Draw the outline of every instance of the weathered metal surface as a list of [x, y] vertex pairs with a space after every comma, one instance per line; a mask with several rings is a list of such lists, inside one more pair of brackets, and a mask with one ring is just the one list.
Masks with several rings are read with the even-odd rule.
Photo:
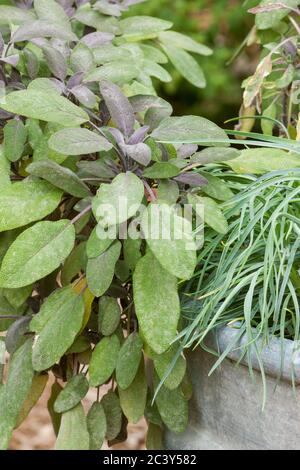
[[[253, 377], [251, 378], [245, 359], [240, 365], [236, 364], [241, 355], [241, 350], [230, 354], [230, 359], [225, 359], [209, 378], [208, 375], [216, 360], [215, 356], [199, 348], [194, 352], [190, 354], [189, 361], [190, 372], [194, 387], [194, 395], [190, 405], [190, 421], [189, 426], [185, 433], [178, 435], [167, 433], [166, 438], [166, 448], [179, 450], [188, 449], [196, 450], [225, 449], [241, 450], [246, 449], [277, 449], [281, 450], [300, 449], [300, 395], [299, 391], [300, 375], [299, 354], [295, 349], [295, 344], [291, 341], [285, 340], [283, 350], [279, 340], [273, 339], [268, 347], [263, 349], [262, 358], [266, 374], [267, 399], [264, 411], [262, 411], [263, 395], [263, 388], [261, 375], [259, 371], [259, 366], [254, 350], [252, 351]], [[217, 333], [219, 351], [224, 351], [237, 332], [229, 328], [224, 328]], [[295, 379], [295, 388], [292, 387], [292, 375]], [[282, 380], [278, 379], [281, 373]]]

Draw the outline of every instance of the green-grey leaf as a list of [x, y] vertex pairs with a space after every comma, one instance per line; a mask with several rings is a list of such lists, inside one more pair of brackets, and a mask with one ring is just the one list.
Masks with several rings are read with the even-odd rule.
[[118, 337], [115, 335], [103, 338], [97, 345], [92, 354], [89, 370], [90, 380], [90, 385], [95, 387], [104, 384], [110, 377], [114, 371], [117, 363], [118, 355], [120, 348], [120, 343]]
[[[154, 365], [157, 373], [161, 381], [164, 379], [164, 386], [169, 389], [172, 390], [178, 387], [182, 381], [184, 377], [186, 370], [186, 360], [181, 354], [178, 358], [174, 366], [171, 365], [177, 352], [177, 346], [172, 346], [169, 350], [164, 353], [160, 355], [154, 354]], [[171, 366], [173, 367], [167, 378], [165, 380], [165, 374], [170, 371]]]
[[102, 403], [94, 402], [89, 411], [87, 415], [87, 426], [90, 438], [90, 450], [100, 450], [103, 444], [105, 437], [107, 428], [105, 412]]
[[[172, 432], [176, 433], [180, 433], [184, 432], [188, 423], [188, 402], [183, 395], [180, 387], [170, 391], [167, 387], [162, 386], [157, 395], [156, 399], [156, 403], [162, 419], [164, 423]], [[158, 383], [158, 380], [155, 381]]]
[[166, 179], [171, 178], [176, 176], [180, 173], [180, 169], [176, 166], [174, 165], [170, 162], [156, 162], [150, 167], [145, 170], [144, 169], [143, 175], [144, 177], [152, 179]]
[[171, 28], [173, 23], [160, 19], [154, 17], [146, 16], [133, 16], [120, 21], [120, 25], [122, 34], [125, 39], [133, 42], [147, 39], [151, 39], [157, 37], [160, 32]]
[[87, 425], [83, 407], [81, 403], [74, 408], [68, 411], [62, 415], [61, 423], [55, 447], [55, 450], [89, 450], [89, 434], [87, 429]]
[[144, 360], [142, 360], [135, 376], [135, 377], [129, 387], [125, 389], [119, 389], [120, 404], [123, 411], [126, 417], [130, 423], [136, 423], [143, 417], [146, 405], [147, 395], [147, 380], [145, 371]]
[[55, 291], [49, 296], [43, 304], [39, 313], [35, 316], [31, 322], [30, 327], [37, 335], [33, 350], [33, 368], [38, 371], [44, 370], [50, 367], [63, 356], [63, 355], [73, 343], [75, 338], [82, 326], [84, 311], [84, 302], [82, 296], [78, 294], [71, 287], [67, 287], [62, 289]]
[[71, 251], [73, 247], [75, 239], [75, 233], [73, 225], [67, 220], [61, 220], [56, 222], [44, 221], [37, 223], [23, 232], [19, 236], [12, 244], [8, 250], [3, 260], [0, 272], [0, 287], [16, 288], [26, 286], [46, 276], [55, 270]]
[[164, 449], [163, 442], [163, 431], [161, 427], [161, 426], [154, 424], [150, 422], [148, 428], [146, 442], [146, 446], [147, 450], [162, 450]]
[[177, 282], [176, 278], [163, 269], [160, 264], [153, 255], [149, 252], [138, 262], [133, 277], [134, 298], [137, 316], [142, 333], [150, 347], [156, 352], [160, 354], [167, 350], [176, 335], [180, 309], [177, 288]]
[[121, 243], [117, 240], [104, 252], [99, 256], [95, 258], [89, 258], [88, 260], [86, 273], [88, 286], [92, 293], [97, 297], [99, 297], [105, 293], [109, 287], [113, 279], [115, 266], [120, 254], [121, 248]]
[[188, 195], [189, 203], [193, 205], [200, 218], [204, 217], [204, 222], [215, 230], [219, 233], [223, 234], [227, 233], [228, 229], [228, 223], [219, 206], [214, 200], [208, 197], [202, 197], [195, 195]]
[[37, 162], [31, 163], [27, 168], [27, 172], [35, 176], [43, 179], [51, 183], [65, 192], [79, 198], [83, 198], [89, 196], [90, 194], [89, 188], [84, 184], [76, 174], [69, 169], [60, 165], [53, 161], [49, 160], [42, 160]]
[[99, 189], [96, 196], [93, 200], [93, 212], [98, 222], [105, 227], [121, 224], [136, 214], [144, 196], [144, 187], [142, 181], [134, 174], [130, 172], [122, 173], [115, 177], [111, 184], [102, 184]]
[[25, 420], [28, 415], [33, 407], [35, 406], [42, 394], [45, 389], [46, 385], [48, 381], [48, 374], [41, 374], [39, 375], [35, 375], [33, 378], [30, 390], [27, 397], [24, 402], [22, 407], [19, 413], [17, 422], [15, 428], [19, 427], [21, 423]]
[[204, 165], [208, 163], [221, 162], [233, 159], [240, 155], [240, 151], [236, 149], [231, 147], [227, 148], [223, 147], [213, 147], [211, 148], [206, 148], [203, 150], [194, 154], [191, 158], [191, 163], [199, 163]]
[[120, 322], [121, 313], [119, 305], [117, 299], [106, 296], [102, 296], [99, 301], [98, 326], [100, 332], [105, 336], [109, 336], [113, 334], [118, 326]]
[[95, 227], [92, 232], [87, 242], [87, 246], [86, 250], [88, 259], [89, 258], [94, 258], [98, 257], [106, 251], [113, 242], [114, 240], [109, 238], [109, 237], [104, 238], [100, 238], [97, 234], [99, 227]]
[[84, 82], [91, 82], [95, 81], [98, 82], [103, 80], [107, 80], [112, 82], [120, 86], [130, 82], [139, 75], [140, 71], [132, 62], [129, 63], [125, 61], [116, 61], [97, 68], [87, 73], [84, 78]]
[[88, 46], [83, 43], [79, 43], [72, 51], [70, 58], [70, 63], [71, 67], [74, 72], [83, 72], [85, 73], [91, 69], [94, 65], [94, 57], [93, 52]]
[[166, 203], [171, 205], [176, 203], [178, 199], [180, 194], [178, 185], [175, 181], [169, 180], [164, 180], [159, 183], [158, 190], [158, 201], [162, 203]]
[[64, 263], [61, 273], [61, 281], [63, 286], [70, 284], [74, 277], [81, 271], [85, 271], [87, 262], [86, 247], [86, 242], [82, 242], [74, 248], [74, 249]]
[[27, 89], [28, 90], [15, 91], [5, 96], [0, 102], [0, 108], [12, 113], [44, 121], [57, 123], [67, 127], [78, 126], [89, 120], [88, 114], [82, 109], [71, 102], [66, 98], [61, 96], [55, 92], [49, 92], [31, 89]]
[[20, 159], [23, 153], [24, 148], [27, 137], [27, 132], [26, 128], [21, 120], [14, 119], [7, 122], [3, 130], [4, 136], [4, 149], [5, 157], [10, 161], [14, 162]]
[[62, 194], [61, 190], [54, 187], [50, 184], [46, 182], [36, 180], [32, 181], [17, 182], [2, 189], [0, 196], [0, 232], [9, 230], [26, 225], [32, 222], [43, 218], [55, 210], [60, 202]]
[[173, 275], [181, 279], [189, 279], [193, 274], [196, 264], [196, 247], [193, 235], [191, 222], [177, 214], [174, 208], [166, 204], [161, 204], [151, 203], [143, 214], [141, 225], [146, 241], [152, 252], [164, 269]]
[[[257, 28], [262, 30], [272, 28], [278, 24], [284, 17], [290, 13], [290, 10], [287, 8], [282, 8], [280, 9], [276, 9], [269, 11], [256, 14], [256, 24]], [[298, 0], [286, 0], [283, 2], [284, 6], [296, 7], [300, 4]], [[281, 3], [277, 0], [262, 0], [259, 4], [259, 6], [268, 6], [274, 4]]]
[[62, 26], [56, 22], [52, 22], [45, 20], [35, 20], [23, 24], [16, 30], [12, 36], [11, 40], [13, 43], [27, 41], [36, 38], [44, 37], [55, 38], [65, 41], [77, 41], [78, 39], [76, 35], [69, 29]]
[[[185, 116], [181, 117], [168, 117], [161, 122], [158, 128], [153, 131], [152, 136], [156, 140], [168, 143], [199, 143], [204, 142], [206, 146], [214, 146], [218, 139], [228, 140], [226, 133], [218, 126], [205, 118], [198, 116]], [[228, 144], [224, 144], [225, 147]]]
[[300, 168], [300, 158], [298, 154], [286, 152], [286, 151], [278, 149], [272, 149], [262, 148], [260, 149], [255, 149], [243, 150], [238, 158], [226, 162], [236, 173], [249, 174], [264, 174], [272, 171], [296, 168]]
[[213, 175], [205, 171], [198, 171], [208, 182], [208, 184], [203, 186], [201, 189], [202, 192], [215, 199], [222, 201], [226, 201], [232, 198], [234, 194], [230, 189], [226, 183], [219, 177]]
[[158, 38], [165, 46], [171, 45], [176, 48], [182, 49], [202, 55], [207, 56], [211, 55], [214, 52], [206, 46], [195, 41], [190, 37], [180, 33], [173, 31], [165, 31], [160, 33]]
[[8, 5], [0, 5], [0, 24], [5, 24], [9, 25], [12, 23], [16, 25], [21, 24], [25, 22], [31, 21], [35, 19], [35, 15], [33, 11], [34, 10], [23, 9], [16, 7]]
[[2, 145], [0, 145], [0, 186], [2, 190], [6, 187], [11, 185], [10, 174], [10, 164], [9, 160], [5, 157], [4, 149]]
[[123, 245], [123, 249], [124, 259], [127, 266], [132, 272], [134, 271], [137, 263], [142, 256], [140, 251], [141, 247], [141, 240], [140, 238], [136, 239], [128, 237], [124, 241]]
[[69, 155], [81, 155], [93, 153], [101, 151], [106, 151], [112, 148], [112, 144], [103, 137], [85, 128], [68, 128], [59, 131], [52, 135], [49, 141], [49, 147], [54, 150], [62, 154]]
[[102, 398], [101, 403], [104, 409], [107, 424], [106, 437], [108, 441], [115, 439], [119, 433], [121, 429], [122, 421], [122, 412], [118, 396], [111, 390]]
[[60, 24], [64, 29], [71, 30], [70, 20], [62, 6], [58, 2], [54, 0], [34, 0], [34, 8], [38, 18], [42, 20], [46, 20], [55, 24]]
[[54, 404], [54, 411], [57, 413], [63, 413], [73, 408], [84, 398], [87, 393], [89, 389], [89, 384], [86, 378], [83, 374], [79, 374], [72, 377], [68, 382], [64, 389], [60, 393], [57, 398]]
[[22, 408], [24, 402], [30, 390], [33, 377], [33, 372], [31, 356], [32, 346], [32, 340], [28, 339], [14, 354], [11, 360], [6, 384], [1, 388], [0, 399], [0, 407], [1, 411], [0, 416], [0, 449], [5, 450], [8, 446], [11, 434], [17, 422], [18, 416]]
[[128, 337], [123, 344], [120, 350], [118, 359], [116, 367], [116, 379], [120, 389], [126, 389], [130, 386], [134, 379], [137, 373], [138, 368], [141, 361], [142, 353], [143, 343], [140, 337], [137, 333], [131, 333]]
[[198, 63], [189, 53], [184, 50], [174, 46], [163, 44], [163, 49], [169, 58], [171, 62], [180, 74], [187, 80], [195, 86], [199, 88], [205, 88], [206, 84], [206, 80], [202, 69]]

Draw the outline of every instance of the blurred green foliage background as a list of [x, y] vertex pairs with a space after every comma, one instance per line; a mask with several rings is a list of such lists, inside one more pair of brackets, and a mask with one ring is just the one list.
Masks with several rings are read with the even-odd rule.
[[215, 50], [213, 56], [207, 57], [195, 57], [203, 68], [207, 79], [207, 87], [203, 90], [198, 90], [183, 79], [172, 70], [174, 80], [169, 84], [157, 84], [159, 94], [171, 102], [177, 115], [190, 114], [196, 114], [204, 116], [218, 123], [238, 115], [242, 97], [241, 84], [242, 80], [252, 74], [255, 69], [258, 56], [258, 49], [251, 47], [243, 51], [233, 63], [226, 65], [251, 29], [254, 23], [254, 16], [246, 12], [250, 7], [256, 5], [258, 1], [228, 0], [147, 0], [146, 2], [135, 6], [130, 9], [130, 15], [137, 14], [155, 16], [172, 21], [176, 31], [187, 34]]

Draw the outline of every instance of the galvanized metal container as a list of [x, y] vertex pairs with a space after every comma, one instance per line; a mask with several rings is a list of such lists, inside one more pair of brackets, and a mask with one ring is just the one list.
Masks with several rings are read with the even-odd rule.
[[[285, 339], [283, 347], [279, 339], [274, 338], [270, 343], [268, 347], [262, 348], [262, 360], [266, 376], [267, 398], [264, 410], [262, 412], [263, 394], [263, 387], [259, 364], [254, 349], [252, 353], [253, 375], [251, 379], [245, 358], [239, 365], [242, 350], [231, 352], [209, 378], [208, 374], [216, 361], [215, 356], [199, 348], [189, 356], [189, 369], [194, 388], [194, 395], [190, 405], [190, 420], [188, 428], [183, 434], [176, 435], [170, 432], [166, 434], [165, 443], [167, 449], [216, 450], [272, 449], [285, 450], [300, 449], [300, 354], [294, 342]], [[219, 351], [223, 352], [232, 341], [238, 330], [226, 327], [218, 331], [212, 341], [214, 345], [218, 344]], [[241, 347], [245, 338], [240, 341]], [[292, 385], [293, 379], [295, 384], [294, 389]]]

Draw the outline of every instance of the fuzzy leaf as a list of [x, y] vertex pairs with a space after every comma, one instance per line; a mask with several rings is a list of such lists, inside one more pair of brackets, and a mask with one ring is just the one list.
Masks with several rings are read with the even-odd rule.
[[55, 447], [55, 450], [89, 450], [89, 437], [86, 420], [83, 407], [80, 403], [74, 408], [66, 412], [62, 415], [61, 423]]
[[130, 386], [134, 379], [137, 373], [138, 368], [141, 361], [142, 353], [143, 343], [141, 339], [137, 333], [131, 333], [128, 337], [123, 344], [120, 350], [118, 360], [116, 367], [116, 379], [120, 389], [126, 389]]
[[21, 120], [12, 119], [5, 126], [3, 130], [4, 136], [4, 153], [6, 158], [11, 161], [14, 162], [20, 159], [23, 153], [24, 148], [27, 137], [27, 132], [26, 128]]
[[105, 336], [109, 336], [113, 334], [118, 326], [120, 322], [121, 313], [119, 305], [117, 299], [111, 298], [113, 297], [103, 296], [99, 301], [98, 326], [100, 332]]
[[[156, 402], [159, 412], [164, 423], [172, 432], [176, 433], [180, 433], [184, 432], [188, 423], [188, 402], [183, 395], [180, 387], [170, 391], [167, 387], [162, 386], [158, 393], [156, 398]], [[156, 380], [157, 385], [159, 380]]]
[[110, 377], [114, 371], [116, 366], [117, 361], [120, 348], [120, 343], [118, 337], [115, 335], [103, 338], [97, 345], [92, 354], [89, 370], [90, 380], [90, 385], [95, 387], [104, 384]]
[[92, 293], [97, 297], [99, 297], [105, 293], [109, 287], [113, 279], [115, 266], [120, 254], [121, 248], [121, 243], [117, 240], [104, 252], [100, 256], [93, 258], [88, 259], [87, 268], [86, 272], [88, 285]]
[[168, 349], [172, 340], [175, 338], [176, 334], [180, 308], [177, 290], [177, 282], [176, 278], [163, 269], [154, 256], [149, 252], [138, 262], [133, 277], [134, 298], [137, 316], [142, 333], [150, 347], [156, 352], [160, 354]]
[[180, 169], [175, 165], [174, 165], [170, 162], [156, 162], [151, 167], [144, 170], [143, 175], [144, 177], [152, 179], [168, 179], [176, 176], [180, 173]]
[[2, 189], [0, 196], [0, 232], [9, 230], [26, 225], [32, 222], [43, 218], [55, 210], [61, 200], [62, 192], [48, 183], [36, 180], [34, 181], [17, 182], [7, 187]]
[[129, 63], [123, 60], [124, 61], [117, 61], [104, 65], [93, 70], [87, 73], [84, 78], [84, 82], [100, 82], [104, 80], [110, 81], [120, 86], [128, 83], [139, 75], [140, 71], [132, 62]]
[[121, 429], [122, 421], [122, 412], [118, 396], [112, 391], [110, 391], [102, 398], [101, 403], [104, 409], [107, 424], [106, 437], [108, 441], [115, 439], [119, 433]]
[[267, 173], [271, 171], [282, 170], [300, 167], [300, 159], [299, 154], [289, 153], [279, 149], [269, 149], [265, 148], [261, 149], [256, 149], [242, 150], [239, 157], [229, 161], [227, 163], [236, 173], [249, 174], [258, 174], [258, 175]]
[[40, 398], [44, 391], [48, 381], [48, 374], [42, 374], [34, 376], [32, 381], [31, 388], [19, 414], [18, 419], [16, 424], [16, 428], [20, 426], [20, 425], [27, 417], [32, 409], [36, 404]]
[[206, 80], [202, 69], [198, 63], [189, 53], [184, 50], [169, 44], [170, 45], [163, 45], [163, 49], [169, 58], [171, 62], [177, 70], [183, 77], [195, 86], [199, 88], [205, 88], [206, 84]]
[[94, 402], [89, 411], [87, 415], [87, 425], [90, 438], [90, 443], [89, 450], [100, 450], [103, 444], [105, 438], [107, 427], [105, 414], [104, 409], [102, 403]]
[[0, 5], [0, 24], [9, 25], [12, 23], [16, 25], [18, 25], [35, 19], [35, 15], [33, 11], [34, 10], [21, 9], [21, 8], [8, 5]]
[[128, 99], [122, 92], [120, 88], [114, 84], [107, 81], [102, 81], [100, 84], [100, 90], [101, 94], [110, 113], [112, 119], [123, 134], [128, 137], [133, 133], [135, 118], [133, 110], [131, 105]]
[[124, 389], [119, 388], [120, 404], [122, 409], [126, 417], [130, 423], [136, 423], [143, 417], [146, 405], [147, 395], [147, 380], [145, 371], [144, 360], [142, 360], [134, 378], [132, 382], [128, 388]]
[[43, 304], [39, 313], [35, 316], [31, 322], [30, 327], [37, 335], [33, 350], [33, 368], [38, 371], [44, 370], [50, 367], [63, 356], [63, 355], [73, 343], [76, 336], [81, 329], [84, 312], [84, 304], [82, 296], [74, 292], [71, 286], [55, 291], [47, 298]]
[[95, 227], [92, 232], [87, 242], [87, 245], [86, 250], [88, 259], [89, 258], [96, 258], [98, 257], [106, 251], [113, 242], [114, 240], [111, 239], [107, 237], [108, 238], [101, 238], [97, 235], [98, 231], [98, 227]]
[[89, 389], [89, 385], [86, 378], [83, 374], [79, 374], [72, 377], [68, 382], [65, 387], [60, 393], [57, 398], [54, 404], [54, 411], [57, 413], [63, 413], [73, 408], [84, 398], [87, 393]]
[[106, 151], [112, 148], [112, 144], [103, 137], [87, 129], [81, 128], [68, 128], [59, 131], [52, 135], [49, 141], [49, 147], [58, 152], [65, 155], [81, 155], [98, 152], [104, 150]]
[[[180, 355], [167, 378], [166, 378], [164, 382], [164, 386], [169, 389], [172, 390], [178, 387], [181, 383], [184, 377], [186, 370], [186, 361], [184, 357]], [[169, 370], [172, 365], [172, 362], [177, 352], [176, 346], [172, 346], [169, 350], [164, 353], [160, 355], [154, 355], [154, 364], [155, 368], [160, 380], [163, 380], [165, 375]]]
[[2, 98], [0, 102], [0, 108], [1, 108], [12, 113], [44, 121], [57, 123], [67, 127], [78, 126], [89, 120], [87, 113], [79, 107], [70, 102], [67, 98], [61, 96], [53, 90], [53, 92], [30, 89], [27, 90], [15, 91]]
[[191, 38], [183, 34], [177, 32], [171, 31], [165, 31], [160, 33], [158, 39], [166, 46], [170, 45], [176, 48], [182, 49], [202, 55], [207, 56], [212, 55], [213, 51], [210, 48], [195, 41]]
[[36, 38], [55, 38], [60, 39], [64, 41], [77, 41], [78, 39], [76, 35], [69, 29], [67, 29], [60, 25], [55, 22], [50, 22], [46, 20], [34, 20], [36, 21], [27, 22], [23, 24], [16, 30], [11, 39], [13, 43], [27, 41]]
[[56, 222], [44, 221], [37, 223], [23, 232], [12, 244], [8, 250], [3, 260], [0, 272], [0, 287], [16, 288], [26, 286], [46, 276], [55, 270], [71, 251], [73, 247], [75, 238], [75, 232], [73, 227], [68, 220], [61, 220]]
[[180, 279], [190, 279], [196, 266], [196, 247], [193, 236], [191, 223], [187, 219], [177, 215], [174, 209], [170, 206], [166, 204], [157, 204], [151, 203], [143, 214], [141, 226], [148, 245], [154, 255], [165, 270]]
[[171, 22], [148, 16], [133, 16], [120, 21], [120, 25], [123, 37], [128, 41], [134, 42], [143, 40], [150, 39], [157, 37], [160, 32], [171, 28], [172, 24]]
[[211, 227], [217, 232], [222, 234], [226, 234], [228, 230], [228, 223], [219, 206], [214, 200], [208, 197], [202, 197], [195, 195], [188, 195], [189, 203], [195, 206], [196, 211], [200, 217], [204, 216], [204, 222]]

